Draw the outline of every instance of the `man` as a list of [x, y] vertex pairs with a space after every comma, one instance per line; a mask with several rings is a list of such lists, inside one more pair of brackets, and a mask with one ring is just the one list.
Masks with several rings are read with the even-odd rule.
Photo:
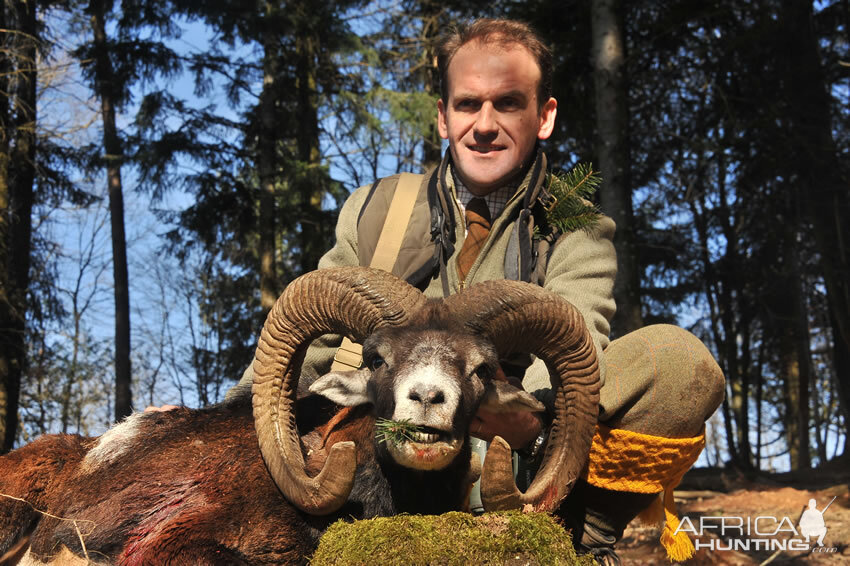
[[[606, 424], [593, 442], [600, 456], [588, 466], [588, 479], [578, 481], [561, 512], [572, 525], [580, 551], [592, 552], [601, 563], [618, 564], [613, 547], [628, 522], [657, 499], [660, 491], [669, 491], [668, 512], [672, 503], [672, 488], [700, 451], [691, 449], [677, 467], [636, 481], [621, 481], [623, 467], [643, 467], [643, 463], [605, 455], [618, 453], [616, 446], [639, 447], [628, 453], [647, 453], [640, 443], [671, 439], [695, 447], [705, 422], [723, 398], [723, 378], [707, 351], [694, 337], [667, 325], [608, 344], [609, 321], [616, 310], [612, 294], [617, 263], [613, 245], [614, 222], [603, 216], [593, 227], [561, 235], [547, 224], [547, 161], [538, 144], [552, 134], [558, 105], [551, 94], [552, 54], [528, 26], [517, 22], [484, 19], [461, 28], [444, 39], [437, 58], [443, 87], [437, 105], [439, 133], [450, 145], [441, 165], [424, 175], [393, 272], [423, 290], [426, 296], [442, 297], [477, 282], [507, 278], [531, 281], [561, 295], [581, 311], [600, 357], [604, 384], [601, 395], [600, 421]], [[399, 178], [394, 176], [356, 190], [342, 208], [336, 230], [337, 244], [319, 261], [319, 268], [369, 264]], [[471, 426], [474, 436], [489, 441], [497, 434], [533, 463], [546, 439], [548, 415], [528, 413], [491, 415], [481, 411]], [[518, 379], [548, 407], [552, 402], [548, 372], [541, 360], [505, 360], [502, 367], [507, 375]], [[308, 349], [300, 383], [305, 386], [330, 369], [340, 337], [322, 337]], [[231, 396], [251, 386], [250, 368]], [[531, 238], [534, 229], [550, 237]], [[688, 452], [673, 445], [673, 453]]]

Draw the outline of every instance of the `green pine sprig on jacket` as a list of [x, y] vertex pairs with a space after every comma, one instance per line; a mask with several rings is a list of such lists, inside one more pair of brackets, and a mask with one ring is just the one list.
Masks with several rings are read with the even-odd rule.
[[547, 210], [546, 218], [550, 225], [557, 228], [563, 233], [568, 233], [583, 229], [592, 228], [599, 220], [601, 213], [598, 208], [590, 199], [598, 188], [602, 180], [598, 173], [593, 171], [592, 164], [578, 164], [568, 172], [548, 175], [548, 191], [556, 200]]

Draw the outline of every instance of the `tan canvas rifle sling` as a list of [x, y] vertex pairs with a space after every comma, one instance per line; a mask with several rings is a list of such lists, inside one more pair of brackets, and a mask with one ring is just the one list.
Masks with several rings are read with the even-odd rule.
[[[380, 269], [391, 272], [397, 258], [405, 232], [410, 220], [423, 175], [402, 172], [387, 212], [386, 218], [377, 242], [375, 251], [370, 263], [369, 267]], [[331, 367], [331, 371], [345, 371], [359, 368], [362, 363], [362, 345], [353, 342], [347, 337], [343, 337], [342, 342], [336, 353]]]

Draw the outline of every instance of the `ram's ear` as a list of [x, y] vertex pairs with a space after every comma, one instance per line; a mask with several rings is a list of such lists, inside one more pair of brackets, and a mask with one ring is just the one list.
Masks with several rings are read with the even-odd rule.
[[319, 378], [309, 388], [309, 392], [323, 396], [340, 406], [355, 406], [373, 402], [368, 395], [368, 382], [372, 372], [364, 368], [359, 370], [331, 372]]
[[508, 381], [490, 380], [485, 387], [485, 394], [480, 406], [480, 408], [490, 412], [520, 412], [524, 411], [533, 412], [545, 411], [544, 405], [528, 392], [511, 384]]

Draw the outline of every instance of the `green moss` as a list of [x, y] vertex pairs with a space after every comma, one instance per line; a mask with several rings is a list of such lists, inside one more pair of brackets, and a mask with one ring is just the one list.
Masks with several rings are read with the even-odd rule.
[[332, 525], [321, 539], [318, 549], [310, 562], [311, 566], [346, 566], [379, 564], [389, 566], [414, 566], [423, 565], [460, 566], [513, 564], [566, 565], [593, 565], [589, 557], [577, 558], [568, 534], [549, 514], [512, 512], [490, 513], [477, 517], [464, 513], [453, 512], [437, 516], [406, 515], [357, 521], [350, 523], [339, 521]]

